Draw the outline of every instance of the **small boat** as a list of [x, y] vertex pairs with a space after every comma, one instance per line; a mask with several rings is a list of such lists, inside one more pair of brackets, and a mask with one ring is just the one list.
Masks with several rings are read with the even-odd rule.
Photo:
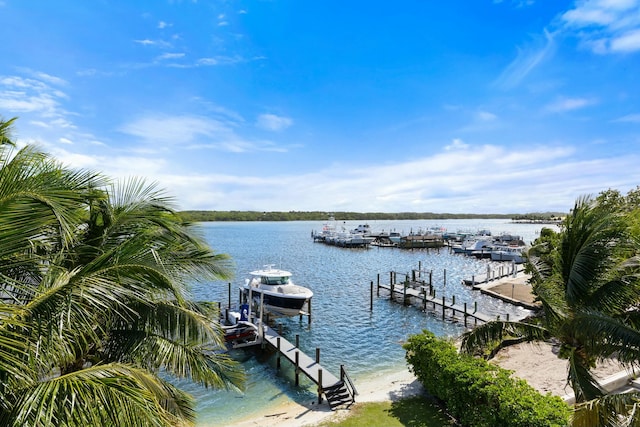
[[248, 321], [239, 321], [235, 324], [226, 326], [222, 326], [224, 332], [225, 340], [228, 342], [239, 342], [237, 341], [247, 342], [254, 341], [258, 333], [258, 327], [252, 323]]
[[250, 277], [246, 279], [244, 287], [242, 288], [246, 295], [252, 293], [252, 298], [258, 305], [262, 301], [264, 305], [264, 309], [276, 315], [287, 316], [293, 316], [301, 314], [304, 306], [313, 296], [313, 292], [308, 288], [294, 284], [291, 279], [292, 273], [288, 271], [275, 268], [271, 265], [265, 265], [263, 269], [250, 272]]
[[524, 251], [526, 246], [503, 246], [495, 249], [491, 253], [491, 261], [504, 261], [515, 262], [516, 264], [520, 264], [524, 262], [523, 250]]

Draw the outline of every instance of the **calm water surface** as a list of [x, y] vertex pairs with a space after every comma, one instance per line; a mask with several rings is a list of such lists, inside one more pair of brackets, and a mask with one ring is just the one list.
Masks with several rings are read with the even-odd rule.
[[[439, 336], [457, 336], [465, 330], [459, 323], [441, 320], [437, 313], [424, 313], [415, 307], [406, 307], [374, 295], [373, 311], [370, 311], [370, 283], [380, 275], [382, 283], [388, 283], [390, 270], [405, 274], [421, 265], [423, 270], [433, 270], [433, 283], [439, 296], [456, 297], [456, 303], [467, 302], [471, 308], [476, 301], [479, 311], [496, 316], [509, 314], [512, 319], [525, 317], [527, 311], [480, 294], [461, 284], [462, 279], [486, 272], [489, 261], [451, 254], [447, 251], [405, 250], [390, 248], [346, 249], [313, 242], [311, 230], [321, 231], [323, 222], [229, 222], [200, 224], [201, 231], [216, 252], [229, 254], [234, 261], [235, 269], [231, 295], [232, 305], [238, 302], [238, 289], [249, 272], [270, 263], [292, 272], [294, 282], [314, 290], [311, 325], [303, 318], [282, 319], [283, 335], [292, 342], [299, 334], [301, 349], [313, 357], [316, 347], [321, 349], [321, 364], [335, 375], [339, 375], [339, 366], [343, 364], [357, 386], [371, 377], [402, 369], [406, 366], [402, 344], [411, 335], [427, 329]], [[279, 374], [275, 369], [275, 358], [239, 350], [232, 353], [242, 364], [247, 374], [246, 390], [242, 393], [217, 390], [207, 390], [186, 382], [178, 384], [197, 398], [198, 426], [223, 426], [289, 400], [311, 403], [316, 397], [315, 386], [301, 374], [300, 387], [295, 387], [292, 367], [284, 360]], [[490, 229], [494, 235], [505, 232], [522, 236], [530, 244], [538, 235], [542, 225], [516, 224], [506, 220], [449, 220], [445, 221], [369, 221], [373, 231], [387, 230], [408, 231], [434, 226], [444, 226], [448, 231]], [[228, 281], [193, 285], [194, 299], [229, 302]], [[350, 229], [358, 226], [357, 222], [349, 221], [344, 224]]]

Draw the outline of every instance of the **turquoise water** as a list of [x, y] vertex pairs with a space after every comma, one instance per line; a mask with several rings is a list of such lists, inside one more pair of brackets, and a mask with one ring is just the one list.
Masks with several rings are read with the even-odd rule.
[[[375, 283], [379, 273], [382, 283], [388, 283], [390, 270], [405, 274], [421, 265], [423, 270], [433, 270], [433, 283], [438, 295], [455, 296], [457, 303], [467, 302], [470, 307], [477, 301], [479, 311], [496, 316], [509, 314], [512, 319], [525, 317], [527, 311], [481, 294], [462, 284], [462, 279], [487, 272], [488, 261], [450, 253], [445, 249], [439, 251], [409, 250], [390, 248], [347, 249], [312, 242], [311, 230], [321, 231], [322, 222], [248, 222], [203, 223], [199, 225], [202, 233], [217, 252], [229, 254], [235, 263], [235, 277], [232, 281], [231, 304], [237, 304], [238, 290], [248, 272], [269, 263], [292, 272], [294, 282], [313, 289], [312, 323], [296, 318], [280, 319], [284, 336], [291, 341], [299, 334], [301, 349], [313, 357], [316, 348], [320, 348], [322, 365], [336, 376], [342, 363], [357, 385], [380, 371], [396, 371], [406, 367], [402, 345], [408, 336], [427, 329], [439, 336], [456, 336], [464, 331], [460, 324], [443, 320], [435, 313], [424, 313], [414, 307], [406, 307], [374, 295], [373, 308], [370, 312], [370, 281]], [[223, 426], [289, 400], [302, 403], [314, 401], [316, 396], [313, 384], [301, 375], [300, 387], [295, 387], [292, 367], [284, 360], [280, 372], [275, 370], [275, 358], [248, 351], [237, 350], [232, 353], [243, 364], [248, 380], [244, 393], [205, 389], [186, 382], [178, 384], [197, 398], [198, 426]], [[445, 221], [369, 221], [373, 231], [396, 229], [405, 232], [433, 226], [442, 226], [451, 231], [462, 229], [490, 229], [494, 235], [505, 232], [522, 236], [528, 244], [536, 238], [542, 225], [515, 224], [505, 220], [449, 220]], [[228, 281], [194, 285], [194, 299], [229, 302]], [[357, 227], [358, 222], [346, 222], [348, 229]]]

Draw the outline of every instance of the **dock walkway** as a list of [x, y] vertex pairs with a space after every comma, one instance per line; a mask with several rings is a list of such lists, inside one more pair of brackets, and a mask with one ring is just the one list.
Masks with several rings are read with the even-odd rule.
[[452, 298], [451, 302], [447, 302], [444, 296], [439, 298], [429, 293], [429, 286], [425, 286], [423, 282], [414, 282], [412, 283], [407, 281], [395, 284], [378, 284], [378, 289], [384, 289], [390, 292], [390, 296], [402, 296], [406, 305], [411, 297], [418, 300], [422, 303], [423, 310], [427, 310], [427, 305], [431, 304], [434, 310], [438, 307], [442, 314], [443, 320], [446, 316], [447, 311], [451, 312], [451, 316], [455, 317], [457, 313], [463, 317], [465, 327], [468, 326], [468, 318], [473, 319], [475, 325], [478, 321], [485, 322], [495, 320], [493, 317], [477, 311], [475, 304], [473, 310], [469, 310], [466, 303], [456, 305], [455, 298]]
[[338, 378], [322, 367], [319, 362], [319, 349], [316, 349], [316, 359], [314, 360], [296, 346], [281, 336], [272, 328], [265, 324], [262, 329], [263, 333], [263, 340], [277, 350], [278, 358], [278, 367], [280, 364], [280, 356], [282, 355], [296, 367], [296, 386], [298, 383], [298, 372], [302, 372], [312, 381], [318, 386], [318, 403], [320, 403], [322, 394], [325, 396], [331, 408], [335, 409], [338, 407], [347, 407], [354, 403], [357, 392], [352, 382], [346, 373], [343, 366], [341, 366], [340, 378]]
[[[303, 373], [314, 383], [318, 386], [318, 403], [322, 402], [323, 394], [333, 411], [339, 407], [348, 408], [354, 403], [357, 392], [343, 365], [340, 366], [340, 379], [335, 376], [320, 365], [320, 352], [317, 348], [315, 360], [310, 357], [298, 347], [298, 336], [296, 336], [296, 345], [291, 343], [258, 317], [251, 313], [250, 320], [243, 322], [253, 327], [255, 332], [253, 337], [247, 337], [239, 333], [237, 340], [234, 338], [229, 341], [231, 348], [253, 347], [267, 344], [277, 351], [277, 366], [279, 370], [282, 355], [295, 366], [295, 385], [299, 386], [299, 372]], [[240, 313], [226, 309], [221, 322], [232, 326], [239, 323]]]

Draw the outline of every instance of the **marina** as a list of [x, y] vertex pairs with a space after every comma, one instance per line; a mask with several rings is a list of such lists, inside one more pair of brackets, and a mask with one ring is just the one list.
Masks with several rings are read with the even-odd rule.
[[[409, 335], [427, 329], [439, 336], [456, 337], [464, 331], [464, 304], [469, 314], [475, 312], [489, 317], [516, 320], [526, 317], [530, 312], [527, 308], [509, 303], [464, 284], [463, 280], [475, 276], [478, 283], [489, 267], [506, 275], [513, 264], [454, 254], [446, 249], [423, 249], [411, 251], [372, 246], [367, 250], [315, 244], [309, 237], [309, 230], [319, 227], [317, 221], [292, 222], [202, 223], [203, 235], [218, 252], [229, 254], [233, 258], [236, 277], [246, 277], [256, 266], [277, 262], [296, 274], [296, 283], [313, 291], [313, 316], [290, 316], [273, 318], [267, 323], [280, 337], [283, 350], [285, 339], [314, 362], [316, 349], [321, 349], [323, 374], [329, 373], [340, 381], [341, 366], [348, 369], [351, 381], [357, 390], [370, 379], [406, 369], [402, 344]], [[214, 427], [227, 425], [262, 410], [292, 401], [303, 402], [312, 410], [316, 407], [308, 402], [318, 402], [318, 385], [302, 371], [296, 384], [296, 365], [282, 354], [279, 367], [277, 345], [265, 342], [265, 351], [261, 345], [251, 347], [258, 350], [233, 349], [229, 353], [242, 362], [249, 380], [245, 391], [204, 390], [194, 385], [181, 384], [198, 402], [198, 426]], [[532, 224], [515, 224], [502, 220], [485, 220], [481, 221], [449, 220], [431, 224], [425, 221], [377, 221], [371, 223], [371, 228], [381, 230], [415, 230], [433, 225], [443, 226], [450, 230], [490, 228], [495, 234], [508, 229], [530, 243], [537, 235], [541, 226]], [[431, 300], [427, 300], [427, 310], [423, 312], [423, 302], [417, 299], [409, 305], [389, 301], [388, 290], [380, 289], [380, 297], [376, 297], [377, 275], [386, 283], [391, 271], [408, 272], [410, 280], [415, 269], [416, 279], [431, 284], [436, 296], [436, 308]], [[193, 286], [197, 300], [222, 301], [224, 306], [230, 305], [229, 281]], [[449, 308], [443, 321], [441, 305], [443, 294], [447, 305], [451, 304], [455, 294], [455, 317]], [[403, 282], [405, 277], [398, 273], [394, 283]], [[468, 316], [467, 327], [474, 326], [475, 320]], [[355, 229], [359, 223], [346, 223], [348, 229]], [[402, 295], [396, 292], [395, 300], [403, 302]]]

